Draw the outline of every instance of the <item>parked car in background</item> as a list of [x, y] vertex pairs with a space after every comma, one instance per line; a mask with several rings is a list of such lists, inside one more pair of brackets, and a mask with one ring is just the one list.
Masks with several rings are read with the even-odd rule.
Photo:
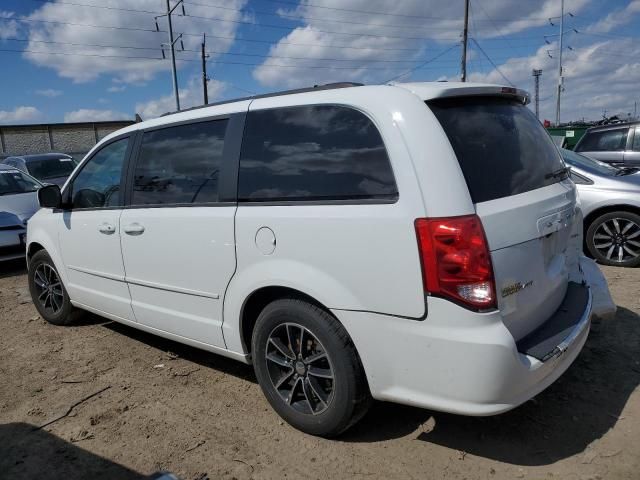
[[45, 154], [28, 155], [7, 157], [2, 163], [13, 167], [27, 173], [41, 182], [62, 186], [77, 164], [72, 157], [68, 155], [60, 153], [47, 153]]
[[640, 168], [632, 167], [615, 168], [611, 165], [562, 148], [561, 152], [565, 161], [571, 168], [571, 177], [578, 189], [582, 211], [584, 216], [584, 239], [587, 252], [601, 264], [629, 267], [640, 266]]
[[586, 155], [597, 160], [615, 165], [624, 166], [636, 166], [640, 167], [640, 122], [628, 122], [624, 123], [611, 124], [595, 127], [589, 129], [575, 146], [574, 151]]
[[256, 377], [269, 403], [286, 421], [309, 434], [335, 436], [362, 418], [373, 398], [468, 415], [492, 415], [514, 408], [548, 387], [573, 363], [587, 339], [592, 315], [611, 316], [615, 311], [605, 280], [594, 261], [582, 255], [575, 185], [550, 137], [527, 106], [528, 94], [515, 88], [484, 84], [435, 82], [378, 86], [334, 85], [254, 97], [185, 111], [136, 124], [109, 135], [90, 151], [61, 191], [53, 184], [38, 191], [42, 208], [28, 224], [29, 287], [38, 312], [52, 324], [69, 324], [79, 309], [254, 365]]
[[0, 164], [0, 262], [18, 258], [25, 258], [26, 253], [25, 240], [27, 223], [30, 218], [39, 208], [36, 191], [43, 185], [28, 175], [12, 167]]

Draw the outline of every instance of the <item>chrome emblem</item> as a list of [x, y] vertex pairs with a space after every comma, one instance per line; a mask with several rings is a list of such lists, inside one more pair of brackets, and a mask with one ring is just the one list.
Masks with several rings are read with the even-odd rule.
[[521, 281], [503, 288], [501, 292], [503, 298], [514, 294], [529, 287], [533, 284], [533, 279], [525, 283]]

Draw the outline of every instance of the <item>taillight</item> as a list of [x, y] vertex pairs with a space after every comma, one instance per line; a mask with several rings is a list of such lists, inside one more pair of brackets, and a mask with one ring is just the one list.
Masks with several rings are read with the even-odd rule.
[[415, 224], [422, 265], [423, 279], [425, 291], [432, 295], [447, 298], [477, 310], [495, 308], [496, 304], [495, 284], [488, 245], [480, 219], [475, 215], [441, 218], [423, 218], [415, 220]]

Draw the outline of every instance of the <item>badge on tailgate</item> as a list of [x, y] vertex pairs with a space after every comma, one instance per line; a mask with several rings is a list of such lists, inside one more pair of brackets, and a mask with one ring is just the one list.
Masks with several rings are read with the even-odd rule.
[[537, 227], [539, 232], [543, 237], [567, 227], [571, 225], [574, 214], [574, 208], [570, 208], [540, 218], [537, 222]]

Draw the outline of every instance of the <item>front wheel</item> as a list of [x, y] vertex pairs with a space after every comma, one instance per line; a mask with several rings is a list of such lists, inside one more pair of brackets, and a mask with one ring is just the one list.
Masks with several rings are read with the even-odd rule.
[[617, 211], [602, 215], [594, 220], [587, 229], [586, 238], [587, 248], [596, 261], [605, 265], [628, 267], [635, 267], [640, 265], [640, 216], [631, 212]]
[[260, 385], [269, 403], [283, 419], [299, 430], [313, 435], [332, 437], [341, 433], [359, 420], [367, 412], [371, 399], [363, 369], [355, 348], [343, 326], [330, 314], [314, 305], [299, 299], [292, 298], [277, 300], [267, 306], [260, 314], [253, 333], [252, 346], [254, 368]]
[[29, 263], [28, 278], [29, 288], [33, 303], [43, 319], [52, 324], [57, 325], [69, 325], [73, 320], [72, 314], [76, 310], [72, 305], [68, 294], [63, 284], [56, 268], [46, 250], [41, 250], [34, 254]]

